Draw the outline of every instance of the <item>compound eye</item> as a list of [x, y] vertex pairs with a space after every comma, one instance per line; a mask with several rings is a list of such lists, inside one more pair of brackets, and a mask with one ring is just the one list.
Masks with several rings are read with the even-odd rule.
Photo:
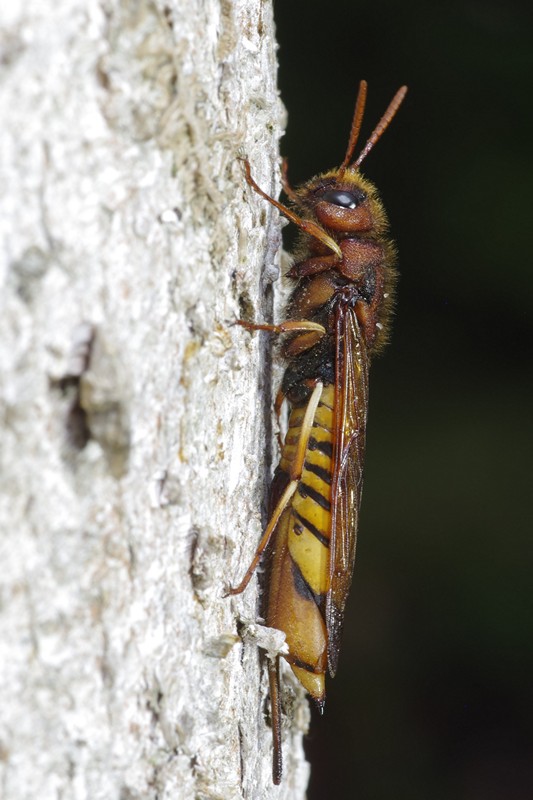
[[366, 198], [366, 194], [360, 190], [356, 190], [351, 192], [342, 190], [330, 190], [321, 195], [320, 200], [335, 205], [346, 208], [353, 209], [360, 205]]

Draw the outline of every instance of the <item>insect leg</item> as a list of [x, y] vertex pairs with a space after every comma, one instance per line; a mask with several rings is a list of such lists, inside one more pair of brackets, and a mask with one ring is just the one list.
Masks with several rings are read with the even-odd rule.
[[277, 436], [280, 449], [283, 447], [283, 444], [281, 432], [281, 412], [283, 403], [285, 399], [285, 395], [282, 389], [280, 388], [276, 396], [274, 407], [275, 414], [278, 427], [278, 432]]
[[290, 199], [293, 203], [298, 203], [298, 195], [296, 191], [291, 187], [288, 177], [288, 160], [285, 156], [282, 161], [282, 177], [281, 175], [282, 186], [285, 193]]
[[267, 546], [283, 512], [288, 505], [297, 487], [297, 481], [291, 481], [286, 488], [281, 498], [273, 512], [250, 565], [246, 572], [242, 581], [235, 587], [230, 587], [227, 592], [227, 595], [236, 595], [242, 593], [247, 586], [255, 570], [264, 551]]
[[321, 226], [311, 220], [301, 218], [294, 212], [265, 193], [258, 185], [251, 176], [250, 164], [247, 159], [242, 159], [245, 166], [245, 175], [247, 183], [262, 197], [275, 207], [286, 217], [306, 233], [315, 238], [321, 242], [340, 258], [342, 258], [342, 252], [336, 241], [330, 236], [326, 232]]
[[269, 684], [271, 707], [271, 721], [273, 736], [273, 762], [272, 766], [273, 782], [275, 785], [279, 785], [281, 781], [282, 769], [281, 719], [281, 706], [280, 687], [279, 664], [279, 655], [274, 659], [269, 661], [268, 667], [269, 677]]
[[311, 257], [299, 262], [293, 264], [287, 273], [287, 277], [294, 278], [299, 278], [324, 272], [332, 269], [338, 266], [338, 258], [334, 254], [326, 256], [326, 255]]
[[239, 325], [248, 330], [261, 330], [279, 334], [290, 332], [307, 331], [313, 331], [324, 335], [326, 331], [323, 325], [307, 320], [291, 320], [285, 321], [276, 325], [266, 324], [251, 323], [244, 320], [236, 320], [235, 324]]
[[303, 418], [300, 435], [289, 473], [290, 480], [274, 510], [265, 530], [251, 563], [244, 576], [243, 580], [235, 587], [230, 587], [227, 592], [228, 595], [236, 595], [242, 593], [247, 586], [271, 537], [275, 530], [281, 516], [290, 503], [292, 497], [295, 493], [300, 479], [314, 419], [323, 389], [323, 383], [318, 382], [312, 393]]

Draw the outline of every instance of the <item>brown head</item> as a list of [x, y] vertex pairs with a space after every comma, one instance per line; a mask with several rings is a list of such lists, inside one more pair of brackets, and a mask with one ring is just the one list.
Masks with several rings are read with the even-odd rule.
[[292, 199], [315, 218], [320, 225], [342, 238], [343, 235], [366, 233], [382, 234], [386, 230], [387, 224], [386, 217], [375, 188], [371, 183], [363, 178], [359, 171], [359, 166], [387, 128], [403, 100], [408, 88], [404, 86], [399, 89], [356, 160], [351, 164], [360, 131], [366, 100], [367, 86], [366, 81], [361, 81], [353, 118], [349, 141], [345, 157], [340, 167], [312, 179], [297, 190], [289, 192]]

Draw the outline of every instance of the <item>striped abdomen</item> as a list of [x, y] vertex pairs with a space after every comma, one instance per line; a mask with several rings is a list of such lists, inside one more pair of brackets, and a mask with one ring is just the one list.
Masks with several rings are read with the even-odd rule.
[[[279, 521], [275, 536], [267, 614], [267, 624], [285, 632], [289, 653], [286, 657], [303, 686], [319, 703], [324, 697], [324, 680], [327, 663], [327, 636], [324, 618], [326, 592], [330, 589], [329, 546], [331, 531], [331, 510], [332, 442], [334, 386], [325, 385], [314, 417], [302, 472], [296, 491]], [[289, 427], [275, 481], [278, 488], [289, 481], [289, 473], [296, 449], [306, 408], [295, 407], [290, 414]]]

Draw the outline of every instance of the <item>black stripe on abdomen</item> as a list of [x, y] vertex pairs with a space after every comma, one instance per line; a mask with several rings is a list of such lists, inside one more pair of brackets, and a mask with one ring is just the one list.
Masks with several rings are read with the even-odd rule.
[[326, 595], [314, 593], [310, 586], [303, 576], [301, 571], [294, 559], [290, 555], [291, 563], [291, 570], [294, 587], [300, 596], [307, 600], [313, 600], [316, 605], [320, 608], [323, 606]]
[[298, 492], [302, 498], [309, 497], [322, 508], [327, 511], [331, 511], [331, 506], [330, 501], [326, 498], [318, 491], [305, 483], [300, 482], [298, 486]]
[[317, 450], [330, 458], [332, 457], [333, 453], [332, 441], [317, 441], [314, 437], [310, 436], [308, 444], [308, 448], [311, 450]]
[[331, 484], [331, 475], [330, 471], [316, 464], [306, 461], [304, 465], [304, 469], [314, 474], [327, 484]]
[[292, 513], [295, 518], [313, 535], [314, 535], [321, 544], [329, 549], [329, 538], [294, 508], [292, 508]]

